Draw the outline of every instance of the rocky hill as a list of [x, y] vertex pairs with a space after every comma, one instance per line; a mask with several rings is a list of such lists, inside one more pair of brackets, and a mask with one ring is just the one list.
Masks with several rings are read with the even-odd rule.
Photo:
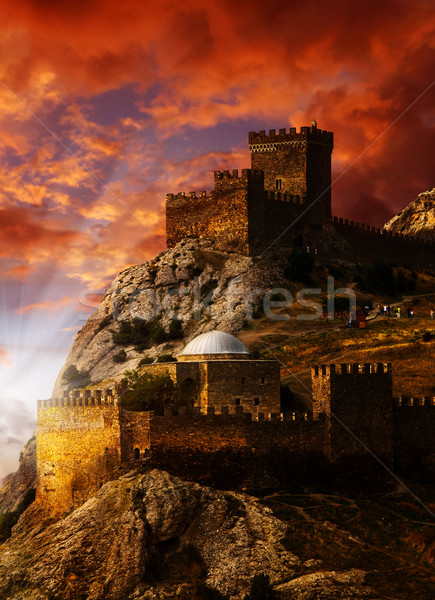
[[33, 437], [25, 446], [20, 455], [19, 468], [15, 473], [8, 477], [4, 484], [0, 486], [0, 515], [6, 512], [16, 510], [20, 503], [24, 498], [29, 490], [36, 487], [36, 441]]
[[8, 600], [243, 600], [255, 574], [264, 573], [268, 575], [279, 600], [349, 600], [391, 598], [428, 600], [433, 598], [434, 585], [432, 569], [435, 549], [429, 515], [401, 493], [376, 500], [348, 498], [301, 488], [274, 493], [260, 500], [244, 494], [218, 491], [183, 481], [162, 471], [154, 470], [144, 475], [133, 472], [103, 486], [92, 499], [56, 523], [37, 501], [29, 507], [13, 530], [13, 534], [0, 548], [0, 598]]
[[435, 188], [422, 193], [401, 212], [385, 224], [384, 228], [390, 231], [410, 235], [414, 235], [421, 239], [435, 241]]
[[35, 503], [16, 526], [13, 537], [0, 549], [0, 595], [3, 600], [31, 597], [35, 600], [58, 598], [97, 600], [139, 599], [187, 597], [196, 579], [236, 599], [247, 589], [253, 573], [267, 572], [274, 583], [288, 581], [301, 561], [281, 544], [286, 532], [286, 525], [274, 517], [269, 509], [247, 496], [220, 492], [182, 481], [163, 472], [153, 471], [146, 475], [131, 474], [104, 486], [96, 496], [66, 518], [43, 529], [39, 526], [44, 517]]
[[[83, 375], [87, 383], [119, 378], [125, 370], [136, 368], [140, 360], [147, 356], [155, 357], [165, 353], [176, 353], [188, 340], [204, 331], [218, 329], [231, 333], [239, 332], [246, 317], [246, 301], [252, 297], [254, 304], [261, 291], [281, 284], [283, 275], [284, 251], [278, 251], [260, 259], [214, 250], [212, 243], [204, 240], [190, 240], [181, 242], [158, 256], [155, 260], [128, 268], [118, 275], [107, 291], [100, 305], [76, 336], [72, 349], [54, 387], [53, 396], [57, 396], [66, 383], [64, 373], [72, 365]], [[142, 319], [158, 326], [150, 332], [149, 347], [136, 351], [137, 343], [118, 345], [113, 342], [113, 334], [120, 331], [121, 322]], [[180, 321], [180, 328], [173, 337], [167, 334], [174, 319]], [[125, 350], [126, 356], [122, 362], [114, 362], [114, 356], [121, 348]]]

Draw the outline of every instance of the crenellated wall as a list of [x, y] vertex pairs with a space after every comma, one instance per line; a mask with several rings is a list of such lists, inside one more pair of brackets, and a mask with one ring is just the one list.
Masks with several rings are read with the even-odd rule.
[[426, 241], [419, 240], [418, 238], [393, 232], [350, 220], [334, 217], [332, 223], [337, 232], [348, 242], [352, 249], [356, 258], [365, 259], [390, 261], [396, 264], [409, 265], [415, 268], [419, 267], [424, 268], [434, 266], [435, 262], [435, 245]]
[[[313, 413], [284, 413], [268, 410], [267, 402], [258, 407], [251, 396], [240, 396], [240, 403], [235, 403], [224, 387], [239, 380], [242, 372], [228, 375], [229, 361], [215, 361], [218, 370], [211, 379], [213, 385], [224, 385], [220, 401], [206, 406], [199, 403], [190, 410], [169, 408], [160, 416], [148, 411], [132, 412], [122, 407], [122, 397], [117, 390], [76, 390], [56, 399], [38, 402], [37, 449], [37, 499], [49, 505], [53, 511], [63, 513], [81, 504], [96, 492], [103, 483], [133, 469], [161, 468], [187, 479], [224, 488], [263, 487], [288, 484], [294, 479], [326, 468], [326, 461], [337, 466], [344, 457], [350, 457], [358, 469], [358, 460], [373, 454], [386, 464], [412, 475], [416, 468], [435, 469], [435, 398], [392, 398], [392, 369], [389, 363], [360, 363], [315, 366], [312, 371]], [[234, 361], [234, 366], [264, 363], [251, 374], [253, 389], [258, 395], [270, 376], [269, 368], [276, 366], [273, 361], [248, 361]], [[177, 378], [176, 368], [192, 377], [195, 369], [208, 364], [204, 363], [174, 363], [171, 374]]]
[[393, 465], [392, 365], [385, 363], [347, 364], [337, 365], [325, 365], [317, 366], [312, 369], [313, 412], [315, 418], [324, 413], [328, 422], [328, 434], [326, 444], [327, 457], [334, 461], [343, 455], [366, 454], [369, 450], [388, 464]]
[[110, 479], [121, 464], [121, 437], [119, 401], [115, 390], [77, 390], [58, 399], [38, 402], [37, 425], [37, 499], [46, 503], [61, 513], [81, 504], [94, 494], [104, 482]]
[[322, 422], [315, 422], [307, 415], [260, 414], [255, 416], [242, 412], [242, 407], [221, 407], [219, 414], [210, 410], [208, 415], [154, 416], [151, 421], [150, 439], [151, 447], [150, 466], [167, 470], [184, 478], [224, 488], [262, 487], [276, 485], [285, 481], [297, 472], [301, 473], [309, 457], [318, 458], [323, 455], [324, 428]]
[[394, 399], [394, 410], [393, 408], [395, 459], [396, 467], [402, 472], [410, 476], [426, 476], [435, 471], [435, 397], [400, 397]]
[[417, 268], [434, 267], [435, 247], [408, 236], [398, 236], [374, 227], [331, 216], [331, 157], [334, 141], [333, 133], [319, 129], [314, 124], [310, 127], [301, 127], [299, 133], [295, 128], [253, 132], [249, 132], [249, 146], [251, 153], [251, 170], [214, 172], [214, 188], [209, 196], [203, 191], [198, 197], [195, 192], [166, 195], [167, 246], [172, 247], [184, 238], [204, 238], [213, 240], [218, 248], [248, 255], [258, 255], [273, 245], [288, 248], [297, 248], [307, 245], [318, 248], [321, 254], [338, 253], [334, 246], [328, 249], [330, 224], [347, 243], [348, 251], [355, 260], [372, 260], [377, 258]]

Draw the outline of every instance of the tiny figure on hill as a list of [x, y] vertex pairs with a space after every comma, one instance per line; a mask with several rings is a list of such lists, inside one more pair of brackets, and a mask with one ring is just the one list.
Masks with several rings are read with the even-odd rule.
[[396, 309], [396, 318], [400, 319], [401, 315], [401, 309], [402, 308], [398, 307]]

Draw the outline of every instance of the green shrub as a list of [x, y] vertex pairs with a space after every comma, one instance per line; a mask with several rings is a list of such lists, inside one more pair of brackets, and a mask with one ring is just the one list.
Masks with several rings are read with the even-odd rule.
[[158, 363], [175, 362], [177, 359], [171, 354], [162, 354], [157, 357], [157, 361]]
[[164, 407], [176, 405], [180, 397], [179, 386], [173, 381], [168, 372], [163, 374], [155, 375], [148, 372], [140, 373], [137, 371], [127, 371], [126, 376], [121, 382], [123, 387], [122, 402], [123, 406], [128, 410], [139, 411], [153, 410], [160, 415], [163, 411]]
[[183, 338], [183, 325], [182, 321], [176, 318], [172, 318], [170, 322], [169, 329], [167, 336], [167, 340], [175, 340]]
[[118, 363], [122, 363], [126, 361], [127, 359], [127, 355], [125, 350], [123, 349], [113, 356], [113, 362]]
[[155, 323], [151, 329], [150, 338], [153, 343], [158, 345], [168, 341], [168, 335], [163, 327], [160, 323]]
[[160, 317], [157, 317], [148, 322], [141, 319], [135, 319], [132, 321], [120, 321], [119, 331], [112, 334], [112, 339], [115, 344], [128, 345], [135, 345], [135, 351], [140, 352], [151, 347], [154, 343], [158, 345], [171, 340], [182, 338], [183, 336], [182, 322], [175, 318], [171, 320], [168, 333], [162, 325]]
[[138, 364], [138, 366], [142, 366], [146, 365], [151, 364], [155, 361], [154, 360], [152, 357], [144, 357], [143, 360], [142, 358]]
[[91, 379], [88, 371], [79, 371], [75, 365], [71, 363], [65, 370], [62, 376], [62, 380], [63, 384], [68, 386], [68, 389], [71, 389], [85, 387], [91, 382]]

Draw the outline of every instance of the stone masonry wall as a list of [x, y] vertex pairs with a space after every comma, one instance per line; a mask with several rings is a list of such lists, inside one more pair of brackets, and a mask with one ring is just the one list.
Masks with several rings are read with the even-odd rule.
[[228, 405], [238, 405], [243, 406], [245, 412], [280, 413], [280, 364], [276, 361], [255, 361], [251, 360], [241, 361], [222, 361], [216, 360], [207, 363], [208, 405], [218, 408]]
[[348, 242], [352, 249], [356, 259], [373, 261], [377, 259], [404, 265], [409, 265], [413, 268], [435, 267], [435, 245], [415, 239], [411, 236], [396, 234], [360, 223], [340, 218], [334, 217], [332, 223], [337, 232]]
[[393, 464], [393, 413], [391, 364], [352, 364], [316, 366], [312, 371], [313, 403], [313, 418], [318, 418], [321, 413], [325, 414], [329, 424], [329, 432], [326, 442], [326, 453], [333, 462], [343, 455], [367, 454], [366, 447], [377, 456], [391, 465]]
[[[240, 177], [237, 171], [220, 173], [215, 172], [215, 182], [216, 188], [208, 198], [204, 193], [198, 198], [192, 191], [186, 199], [184, 194], [167, 194], [166, 198], [167, 246], [171, 247], [186, 237], [203, 238], [217, 241], [217, 247], [227, 250], [232, 250], [245, 254], [249, 254], [248, 224], [248, 210], [247, 205], [248, 183], [252, 176], [250, 170], [244, 169]], [[258, 183], [262, 186], [262, 176]]]
[[184, 478], [226, 489], [274, 485], [288, 481], [294, 475], [303, 473], [309, 461], [320, 460], [323, 455], [324, 429], [322, 422], [315, 422], [311, 420], [281, 421], [278, 414], [270, 421], [252, 421], [250, 414], [230, 415], [209, 415], [153, 417], [150, 422], [150, 436], [151, 450], [150, 467], [161, 468]]
[[112, 396], [104, 396], [88, 398], [81, 397], [73, 398], [71, 392], [71, 398], [58, 400], [40, 401], [38, 406], [37, 437], [37, 499], [47, 503], [59, 512], [67, 511], [81, 504], [94, 494], [104, 482], [110, 479], [121, 463], [120, 427], [119, 410], [116, 398]]
[[280, 413], [280, 367], [278, 361], [231, 360], [213, 359], [208, 361], [180, 361], [176, 363], [155, 364], [144, 367], [154, 375], [169, 372], [174, 381], [180, 384], [187, 380], [192, 380], [196, 385], [196, 400], [193, 405], [200, 407], [201, 411], [206, 413], [209, 406], [219, 409], [223, 406], [243, 406], [246, 412]]
[[435, 397], [408, 398], [402, 397], [394, 400], [393, 418], [394, 422], [394, 442], [395, 466], [402, 472], [410, 476], [432, 472], [432, 478], [435, 471]]

